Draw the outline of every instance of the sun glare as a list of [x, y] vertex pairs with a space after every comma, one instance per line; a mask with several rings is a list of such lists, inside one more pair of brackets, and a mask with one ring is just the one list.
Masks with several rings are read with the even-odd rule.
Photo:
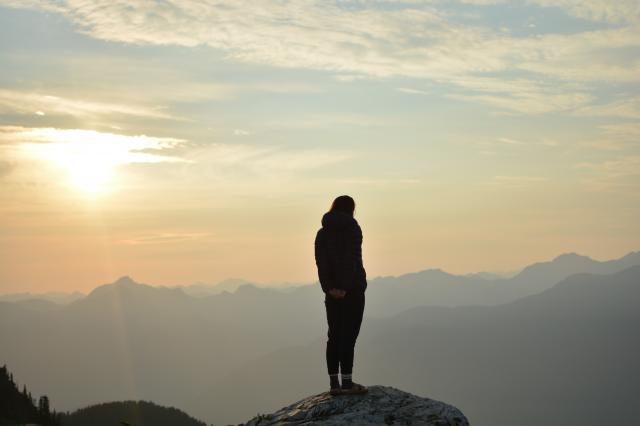
[[79, 143], [67, 144], [64, 154], [54, 156], [51, 160], [66, 171], [69, 182], [72, 186], [86, 193], [95, 195], [107, 192], [113, 183], [114, 175], [114, 170], [120, 163], [114, 153], [91, 147], [83, 146]]
[[29, 141], [24, 144], [31, 156], [43, 160], [64, 172], [70, 186], [88, 195], [96, 196], [110, 192], [114, 188], [117, 168], [123, 165], [133, 163], [154, 163], [172, 161], [181, 161], [180, 159], [144, 152], [146, 150], [158, 150], [176, 145], [182, 141], [174, 139], [149, 137], [145, 136], [130, 136], [84, 130], [37, 129], [26, 132], [22, 136]]

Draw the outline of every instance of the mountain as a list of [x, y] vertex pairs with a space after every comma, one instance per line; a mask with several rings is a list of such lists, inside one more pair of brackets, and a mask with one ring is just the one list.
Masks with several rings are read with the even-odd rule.
[[99, 404], [80, 409], [74, 412], [65, 414], [62, 418], [62, 426], [110, 426], [128, 424], [135, 426], [206, 426], [206, 424], [191, 417], [178, 409], [159, 406], [151, 402], [143, 401], [124, 401]]
[[632, 252], [621, 258], [607, 261], [595, 261], [589, 257], [573, 253], [563, 254], [548, 262], [541, 262], [528, 266], [515, 276], [513, 280], [514, 284], [521, 285], [529, 285], [536, 289], [545, 289], [545, 282], [558, 282], [569, 276], [579, 272], [597, 274], [611, 274], [636, 265], [640, 265], [640, 252]]
[[473, 273], [469, 273], [464, 276], [474, 279], [493, 280], [510, 278], [516, 275], [519, 272], [511, 272], [513, 273], [506, 272], [502, 273], [488, 272], [477, 272]]
[[[611, 275], [578, 274], [541, 293], [499, 306], [435, 307], [418, 307], [389, 318], [370, 318], [365, 320], [357, 346], [354, 374], [359, 383], [384, 383], [418, 394], [425, 394], [454, 404], [466, 414], [471, 424], [482, 426], [534, 425], [591, 426], [606, 424], [640, 424], [638, 384], [640, 380], [640, 344], [637, 327], [640, 322], [640, 265]], [[238, 367], [199, 398], [191, 411], [204, 415], [209, 409], [228, 420], [240, 417], [248, 405], [264, 412], [300, 395], [328, 386], [324, 364], [324, 343], [323, 337], [310, 344], [282, 348]], [[245, 407], [233, 403], [241, 394]]]
[[[323, 295], [318, 284], [295, 287], [286, 292], [245, 284], [235, 291], [200, 297], [189, 296], [183, 289], [149, 286], [124, 277], [115, 282], [98, 287], [86, 297], [63, 306], [44, 302], [0, 303], [0, 362], [5, 362], [39, 394], [48, 394], [57, 408], [66, 411], [105, 401], [122, 400], [151, 400], [161, 405], [175, 406], [209, 422], [237, 422], [255, 413], [246, 410], [272, 410], [298, 397], [324, 388], [326, 379], [322, 366], [324, 362], [323, 345], [326, 324]], [[426, 364], [418, 363], [421, 351], [431, 354], [430, 345], [420, 346], [403, 330], [403, 318], [421, 317], [415, 312], [427, 312], [426, 316], [406, 328], [438, 333], [436, 341], [447, 345], [462, 346], [475, 355], [476, 348], [456, 340], [460, 334], [481, 347], [483, 336], [504, 345], [503, 336], [490, 334], [495, 330], [510, 331], [497, 319], [483, 329], [472, 329], [481, 326], [483, 318], [499, 318], [507, 305], [495, 306], [530, 294], [553, 284], [543, 280], [559, 276], [544, 272], [564, 264], [562, 256], [510, 279], [478, 280], [452, 275], [440, 270], [429, 270], [401, 276], [373, 279], [369, 282], [361, 346], [367, 355], [359, 361], [361, 367], [371, 368], [376, 382], [393, 384], [416, 393], [440, 396], [437, 392], [448, 390], [442, 399], [454, 402], [473, 418], [479, 416], [475, 405], [459, 405], [456, 396], [463, 395], [468, 404], [467, 386], [453, 370], [453, 381], [413, 381], [404, 372], [414, 368], [418, 377]], [[568, 264], [614, 270], [637, 260], [637, 253], [612, 262], [587, 261]], [[457, 353], [435, 359], [437, 363], [465, 371]], [[534, 312], [544, 325], [553, 318], [542, 307], [554, 303], [555, 297], [539, 304]], [[507, 325], [516, 326], [526, 310], [503, 317]], [[588, 317], [586, 321], [599, 332], [611, 325], [606, 321], [599, 325]], [[399, 362], [387, 349], [386, 341], [397, 344]], [[482, 367], [501, 378], [501, 370], [491, 370], [489, 364]], [[366, 343], [380, 332], [378, 345]], [[405, 353], [414, 353], [414, 358], [404, 359]], [[451, 383], [456, 383], [457, 391], [450, 389]], [[579, 308], [568, 306], [567, 313]], [[408, 342], [396, 341], [402, 335]], [[517, 353], [526, 360], [527, 354]]]
[[[86, 297], [58, 309], [33, 309], [20, 303], [0, 303], [0, 359], [12, 365], [16, 373], [32, 384], [37, 392], [51, 395], [56, 407], [66, 411], [105, 401], [143, 399], [188, 410], [191, 401], [236, 366], [284, 346], [309, 341], [315, 336], [324, 314], [318, 288], [307, 287], [302, 292], [315, 294], [315, 307], [300, 315], [301, 304], [295, 302], [297, 295], [245, 285], [232, 294], [227, 293], [201, 298], [190, 297], [181, 290], [140, 284], [126, 276], [115, 282], [98, 287]], [[310, 302], [314, 297], [304, 296]]]
[[[603, 274], [613, 273], [634, 265], [640, 265], [640, 252], [633, 252], [619, 259], [601, 262], [575, 254], [563, 254], [550, 261], [536, 263], [525, 268], [520, 272], [508, 278], [501, 278], [491, 274], [481, 273], [463, 276], [451, 274], [439, 269], [431, 269], [395, 276], [373, 278], [369, 280], [367, 307], [368, 314], [372, 316], [390, 316], [413, 307], [426, 305], [437, 306], [492, 305], [507, 303], [544, 290], [573, 274], [584, 272]], [[282, 303], [277, 308], [292, 304], [309, 307], [316, 303], [318, 283], [305, 285], [278, 292], [291, 295], [291, 299], [277, 298]], [[275, 290], [246, 283], [241, 285], [235, 291], [237, 295], [239, 289], [253, 288], [256, 300], [260, 299], [260, 294], [269, 297]], [[238, 308], [242, 308], [240, 301], [243, 297], [228, 297], [227, 301], [238, 304]]]
[[36, 293], [24, 292], [26, 293], [13, 293], [0, 295], [0, 302], [15, 302], [33, 300], [42, 300], [58, 304], [67, 304], [84, 297], [84, 293], [76, 292], [69, 293], [63, 292], [58, 292]]
[[640, 252], [632, 252], [619, 259], [604, 261], [599, 261], [573, 253], [561, 255], [550, 261], [536, 263], [525, 268], [519, 273], [510, 278], [492, 278], [481, 275], [456, 276], [437, 269], [431, 269], [394, 277], [382, 277], [370, 281], [370, 288], [376, 291], [369, 291], [368, 309], [377, 316], [389, 316], [413, 307], [427, 305], [438, 306], [496, 305], [510, 302], [529, 295], [540, 293], [573, 274], [580, 273], [611, 274], [635, 265], [640, 265]]
[[441, 402], [416, 396], [391, 387], [379, 386], [371, 386], [368, 393], [364, 395], [345, 395], [334, 397], [325, 392], [305, 398], [273, 413], [259, 415], [247, 422], [242, 426], [273, 426], [287, 424], [302, 424], [310, 426], [322, 425], [331, 426], [338, 426], [346, 424], [356, 424], [362, 426], [376, 426], [384, 424], [439, 426], [469, 426], [468, 422], [464, 415], [456, 408]]
[[230, 278], [213, 285], [210, 284], [200, 283], [179, 287], [188, 295], [196, 297], [202, 297], [216, 295], [225, 292], [233, 293], [240, 287], [244, 285], [251, 284], [250, 282], [243, 279], [235, 278]]
[[[369, 280], [368, 299], [368, 314], [374, 316], [390, 316], [413, 307], [426, 305], [437, 306], [494, 305], [506, 303], [544, 290], [573, 274], [584, 272], [599, 274], [610, 274], [635, 265], [640, 265], [640, 252], [632, 252], [621, 258], [607, 261], [597, 261], [585, 256], [572, 253], [560, 255], [550, 261], [536, 263], [526, 267], [520, 272], [508, 278], [500, 277], [496, 274], [484, 273], [461, 275], [450, 274], [439, 269], [431, 269], [395, 276], [373, 278]], [[250, 283], [242, 279], [229, 279], [213, 285], [199, 283], [190, 286], [164, 287], [154, 287], [160, 289], [178, 291], [190, 296], [205, 299], [205, 303], [219, 304], [212, 301], [214, 297], [219, 297], [218, 302], [231, 303], [235, 309], [253, 311], [257, 307], [243, 305], [249, 300], [259, 300], [263, 297], [280, 304], [269, 309], [280, 309], [292, 304], [300, 306], [311, 307], [317, 302], [319, 283], [286, 288], [274, 288]], [[28, 297], [23, 295], [15, 300], [39, 299], [50, 300], [41, 295]], [[272, 298], [277, 293], [286, 294], [290, 298]], [[247, 289], [254, 293], [254, 297], [246, 298]], [[121, 284], [128, 280], [133, 281], [128, 277], [123, 277]], [[11, 295], [6, 295], [4, 299], [13, 300]], [[83, 297], [75, 293], [76, 301]]]

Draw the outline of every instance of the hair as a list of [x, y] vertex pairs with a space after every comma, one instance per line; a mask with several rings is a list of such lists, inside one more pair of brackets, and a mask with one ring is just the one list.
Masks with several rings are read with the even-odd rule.
[[350, 196], [346, 195], [341, 195], [336, 198], [333, 202], [329, 211], [339, 211], [353, 216], [355, 209], [355, 201]]

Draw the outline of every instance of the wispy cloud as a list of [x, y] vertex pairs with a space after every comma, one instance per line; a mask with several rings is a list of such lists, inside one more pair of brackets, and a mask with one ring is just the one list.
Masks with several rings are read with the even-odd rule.
[[422, 183], [422, 179], [412, 178], [370, 178], [365, 177], [361, 178], [343, 178], [332, 180], [334, 183], [338, 183], [344, 185], [353, 185], [357, 186], [360, 185], [365, 186], [406, 185], [413, 185]]
[[523, 145], [526, 143], [525, 142], [518, 140], [510, 138], [504, 137], [500, 137], [502, 138], [498, 138], [497, 141], [503, 144], [512, 145]]
[[183, 139], [152, 137], [144, 135], [137, 135], [133, 136], [79, 129], [35, 128], [28, 128], [17, 126], [0, 126], [0, 144], [21, 146], [25, 145], [43, 147], [52, 145], [71, 148], [71, 145], [82, 145], [100, 152], [100, 147], [122, 154], [128, 154], [122, 159], [131, 162], [149, 162], [176, 161], [176, 159], [154, 153], [167, 149], [173, 148], [185, 142]]
[[[521, 113], [540, 113], [569, 110], [587, 105], [593, 98], [590, 87], [572, 87], [567, 81], [623, 83], [640, 81], [640, 63], [622, 54], [622, 49], [640, 48], [640, 31], [637, 2], [630, 0], [613, 1], [531, 0], [533, 4], [544, 7], [559, 7], [576, 18], [619, 24], [615, 27], [564, 34], [549, 34], [515, 37], [497, 28], [457, 23], [450, 15], [439, 10], [437, 1], [399, 2], [392, 8], [380, 6], [379, 2], [353, 2], [300, 0], [293, 3], [268, 0], [263, 2], [173, 1], [158, 3], [135, 0], [124, 3], [107, 0], [43, 1], [20, 2], [0, 0], [13, 7], [34, 7], [59, 13], [67, 17], [83, 32], [98, 39], [127, 43], [191, 46], [206, 45], [224, 51], [231, 60], [290, 68], [302, 68], [328, 71], [350, 79], [365, 76], [379, 78], [398, 76], [439, 81], [464, 89], [467, 93], [454, 93], [454, 98], [485, 103], [496, 108]], [[484, 75], [483, 87], [472, 79]], [[497, 2], [473, 0], [476, 5]]]
[[634, 141], [637, 146], [640, 139], [640, 123], [636, 122], [632, 122], [628, 123], [623, 123], [609, 124], [600, 126], [601, 131], [607, 136], [616, 138], [616, 139], [630, 142]]
[[[162, 181], [172, 185], [201, 185], [203, 178], [213, 185], [222, 185], [226, 190], [248, 184], [252, 186], [289, 180], [311, 170], [351, 159], [355, 155], [347, 150], [316, 148], [295, 148], [274, 144], [206, 143], [190, 143], [182, 139], [136, 135], [126, 135], [77, 129], [29, 128], [14, 126], [0, 126], [0, 153], [3, 159], [1, 175], [6, 179], [16, 167], [26, 173], [15, 177], [14, 182], [36, 179], [41, 182], [61, 183], [59, 176], [67, 176], [67, 184], [92, 194], [106, 193], [113, 189], [127, 187], [127, 180], [122, 180], [122, 185], [117, 185], [120, 166], [129, 166], [126, 173], [132, 177], [141, 170], [147, 174], [151, 173], [149, 167], [158, 164], [172, 165], [168, 175], [157, 172], [160, 180], [171, 176], [170, 181]], [[159, 183], [146, 179], [146, 185], [157, 187]], [[139, 168], [135, 164], [147, 166]], [[34, 161], [42, 166], [35, 166]]]
[[27, 128], [12, 126], [0, 126], [0, 153], [18, 165], [33, 165], [25, 168], [31, 176], [37, 175], [45, 182], [59, 183], [59, 176], [66, 176], [69, 185], [89, 194], [100, 194], [112, 189], [117, 168], [128, 164], [182, 162], [187, 160], [166, 154], [185, 141], [171, 138], [159, 138], [142, 135], [133, 136], [77, 129], [37, 128]]
[[397, 88], [398, 91], [403, 93], [421, 95], [427, 95], [431, 94], [428, 91], [417, 89], [402, 87]]
[[583, 179], [583, 183], [587, 185], [590, 189], [600, 191], [611, 191], [620, 192], [637, 197], [640, 193], [640, 156], [636, 155], [631, 155], [599, 162], [588, 162], [578, 163], [575, 167], [588, 173]]
[[181, 118], [172, 115], [163, 107], [156, 107], [141, 105], [122, 104], [75, 99], [46, 94], [13, 90], [0, 89], [0, 112], [43, 116], [55, 114], [69, 115], [83, 118], [117, 114], [152, 118], [177, 120]]
[[621, 122], [601, 125], [597, 127], [598, 132], [582, 141], [582, 145], [600, 150], [613, 151], [627, 151], [631, 152], [635, 149], [637, 151], [640, 146], [640, 124], [636, 120], [631, 122]]
[[236, 136], [248, 136], [252, 134], [250, 131], [242, 129], [234, 129], [233, 134]]
[[457, 87], [447, 96], [456, 99], [461, 99], [488, 104], [502, 110], [520, 113], [536, 114], [564, 110], [571, 110], [589, 103], [594, 97], [584, 90], [576, 89], [575, 84], [571, 85], [523, 79], [506, 79], [491, 77], [482, 77], [468, 76], [466, 77], [453, 79], [452, 83]]
[[350, 158], [354, 155], [347, 151], [334, 151], [323, 149], [292, 149], [276, 145], [265, 146], [244, 144], [230, 144], [212, 143], [190, 151], [185, 158], [195, 163], [199, 163], [208, 167], [213, 167], [219, 172], [236, 171], [243, 170], [258, 174], [267, 174], [271, 175], [311, 169], [334, 163], [340, 162]]
[[574, 17], [594, 21], [601, 21], [614, 23], [635, 22], [640, 22], [640, 4], [635, 0], [618, 0], [614, 1], [604, 0], [528, 0], [531, 2], [542, 6], [562, 8]]
[[272, 128], [320, 128], [332, 126], [363, 126], [367, 127], [376, 126], [385, 126], [398, 124], [396, 117], [390, 116], [380, 116], [351, 113], [336, 114], [330, 113], [325, 113], [321, 114], [296, 114], [285, 120], [271, 120], [264, 123], [265, 126]]
[[124, 239], [119, 242], [129, 245], [138, 245], [161, 244], [179, 243], [180, 242], [191, 241], [204, 238], [212, 234], [206, 233], [191, 233], [169, 232], [156, 233], [158, 234], [143, 235], [127, 239]]
[[532, 186], [530, 185], [540, 184], [548, 181], [548, 178], [540, 176], [518, 176], [498, 175], [493, 177], [491, 181], [487, 182], [488, 185], [505, 187], [510, 188], [522, 188]]
[[636, 96], [614, 101], [609, 103], [586, 106], [577, 110], [575, 115], [588, 116], [617, 117], [632, 119], [640, 119], [640, 97]]

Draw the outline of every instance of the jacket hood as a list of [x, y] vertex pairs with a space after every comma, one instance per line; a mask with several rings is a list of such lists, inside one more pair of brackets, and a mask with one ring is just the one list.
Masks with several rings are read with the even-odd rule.
[[338, 211], [329, 211], [323, 215], [322, 220], [322, 224], [323, 228], [328, 229], [335, 229], [333, 230], [343, 229], [353, 225], [357, 223], [355, 219], [348, 214]]

